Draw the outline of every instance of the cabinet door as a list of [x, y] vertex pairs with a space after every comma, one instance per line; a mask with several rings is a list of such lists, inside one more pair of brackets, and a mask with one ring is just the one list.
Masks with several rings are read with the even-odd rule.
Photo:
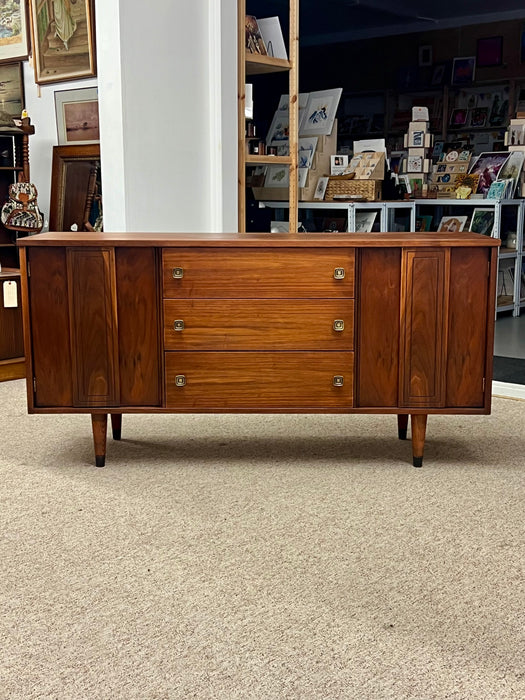
[[110, 406], [118, 404], [119, 390], [115, 267], [113, 249], [91, 248], [69, 248], [67, 252], [67, 262], [71, 332], [73, 381], [73, 397], [75, 406]]
[[69, 407], [73, 405], [73, 393], [67, 279], [66, 249], [62, 247], [35, 247], [26, 249], [30, 268], [29, 287], [29, 301], [31, 336], [31, 349], [27, 348], [27, 353], [31, 352], [30, 366], [35, 382], [34, 407]]
[[446, 332], [445, 327], [448, 295], [445, 287], [448, 279], [450, 252], [445, 249], [423, 249], [419, 250], [404, 250], [402, 256], [401, 321], [400, 354], [400, 405], [404, 407], [443, 407], [445, 403]]
[[490, 309], [489, 294], [489, 259], [491, 248], [457, 248], [451, 250], [451, 261], [447, 367], [447, 390], [446, 405], [452, 407], [483, 407], [487, 397], [490, 401], [490, 385], [487, 389], [488, 395], [486, 398], [486, 372], [487, 352], [492, 358], [492, 347], [487, 348], [487, 329], [494, 316]]

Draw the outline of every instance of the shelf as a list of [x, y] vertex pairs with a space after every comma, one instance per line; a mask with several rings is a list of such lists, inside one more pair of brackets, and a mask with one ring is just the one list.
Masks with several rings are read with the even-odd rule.
[[291, 64], [289, 60], [276, 58], [257, 54], [246, 54], [246, 75], [254, 75], [287, 71], [291, 69]]
[[290, 165], [292, 161], [291, 156], [282, 156], [260, 155], [248, 155], [245, 160], [246, 164], [261, 165], [281, 164]]

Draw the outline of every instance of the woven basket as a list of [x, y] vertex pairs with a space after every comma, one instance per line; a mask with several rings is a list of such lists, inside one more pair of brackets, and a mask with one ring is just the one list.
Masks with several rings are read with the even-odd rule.
[[381, 198], [381, 181], [375, 180], [359, 180], [351, 179], [329, 178], [324, 200], [333, 201], [335, 195], [340, 195], [350, 197], [355, 196], [362, 197], [368, 201], [375, 201]]

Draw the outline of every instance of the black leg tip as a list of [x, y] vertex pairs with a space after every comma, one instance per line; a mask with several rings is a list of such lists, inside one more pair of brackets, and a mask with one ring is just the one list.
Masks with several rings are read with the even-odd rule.
[[398, 436], [400, 440], [406, 440], [407, 438], [407, 429], [405, 428], [399, 428], [398, 431]]
[[96, 455], [95, 459], [95, 463], [96, 467], [104, 467], [105, 465], [105, 456], [100, 456]]
[[115, 429], [112, 431], [113, 439], [116, 440], [121, 440], [121, 429]]
[[413, 466], [416, 467], [422, 467], [423, 461], [423, 457], [415, 457], [414, 455], [413, 460]]

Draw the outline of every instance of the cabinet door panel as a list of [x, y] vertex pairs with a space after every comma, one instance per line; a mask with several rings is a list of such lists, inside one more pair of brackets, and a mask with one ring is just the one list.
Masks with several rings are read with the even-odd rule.
[[486, 339], [487, 331], [488, 278], [490, 249], [468, 249], [459, 248], [451, 250], [451, 262], [448, 343], [447, 372], [447, 407], [483, 407], [485, 399], [484, 381], [487, 346]]
[[[246, 410], [313, 409], [348, 408], [353, 406], [353, 352], [273, 352], [166, 352], [166, 391], [167, 407], [171, 409]], [[344, 380], [343, 386], [334, 386], [334, 376], [342, 376]], [[176, 376], [184, 376], [185, 384], [177, 387]]]
[[[269, 249], [218, 248], [214, 250], [180, 248], [163, 251], [163, 280], [164, 298], [323, 298], [354, 297], [354, 250], [323, 248], [306, 249], [296, 248]], [[334, 279], [335, 268], [344, 268], [344, 279]], [[177, 279], [172, 275], [175, 268], [183, 269], [183, 276]]]
[[114, 249], [69, 248], [67, 252], [69, 303], [71, 323], [74, 406], [111, 406], [118, 404], [118, 361]]
[[29, 300], [32, 340], [32, 364], [36, 387], [34, 402], [37, 407], [73, 406], [73, 392], [69, 318], [69, 305], [67, 285], [66, 249], [61, 247], [38, 248], [27, 248], [28, 262], [30, 266], [29, 289]]
[[[343, 300], [323, 300], [322, 304], [308, 300], [212, 300], [164, 300], [164, 343], [167, 350], [353, 350], [353, 299]], [[343, 330], [334, 330], [334, 323], [337, 319], [345, 324]], [[175, 329], [180, 321], [185, 325], [180, 331]]]
[[154, 248], [116, 248], [116, 257], [117, 298], [118, 320], [120, 391], [120, 406], [152, 406], [159, 405], [161, 401], [158, 319], [156, 257]]
[[399, 351], [399, 332], [401, 256], [399, 249], [389, 248], [361, 249], [359, 262], [358, 325], [357, 346], [359, 350], [357, 365], [357, 405], [365, 407], [397, 407], [398, 399]]
[[401, 405], [407, 407], [427, 406], [432, 407], [440, 407], [445, 405], [445, 353], [446, 343], [445, 320], [447, 316], [446, 302], [447, 296], [445, 287], [447, 266], [446, 261], [449, 257], [449, 250], [426, 249], [426, 250], [403, 251], [403, 284], [401, 300], [401, 351], [400, 374]]

